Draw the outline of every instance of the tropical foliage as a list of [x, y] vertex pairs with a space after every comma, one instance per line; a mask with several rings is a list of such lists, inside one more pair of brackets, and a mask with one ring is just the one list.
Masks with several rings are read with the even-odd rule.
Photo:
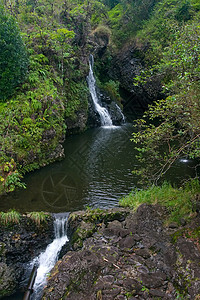
[[13, 17], [5, 13], [4, 9], [0, 5], [0, 101], [6, 101], [7, 97], [11, 96], [15, 88], [21, 84], [25, 79], [27, 72], [28, 64], [28, 60], [26, 50], [23, 42], [16, 22]]
[[[138, 55], [142, 57], [143, 69], [139, 75], [133, 79], [133, 85], [143, 86], [147, 84], [151, 85], [151, 79], [157, 77], [162, 82], [164, 98], [157, 102], [149, 108], [142, 120], [138, 120], [136, 125], [139, 132], [132, 135], [139, 153], [138, 157], [146, 167], [135, 172], [155, 183], [162, 177], [177, 158], [181, 156], [187, 156], [193, 158], [199, 158], [199, 70], [199, 32], [200, 5], [198, 0], [161, 0], [137, 0], [133, 1], [125, 0], [42, 0], [12, 0], [8, 1], [0, 0], [0, 120], [0, 190], [8, 192], [21, 185], [20, 178], [22, 174], [51, 162], [51, 153], [55, 152], [67, 131], [66, 124], [78, 121], [79, 113], [83, 112], [87, 115], [87, 103], [88, 91], [85, 78], [88, 72], [87, 58], [90, 52], [96, 51], [96, 39], [108, 41], [108, 48], [102, 60], [97, 61], [97, 65], [104, 75], [102, 79], [102, 86], [112, 97], [120, 99], [119, 90], [119, 83], [111, 80], [105, 71], [109, 68], [112, 58], [126, 46], [131, 44], [138, 45]], [[15, 166], [10, 168], [8, 172], [4, 170], [4, 166], [11, 163], [11, 159]]]
[[[147, 180], [155, 184], [168, 170], [177, 159], [181, 157], [196, 159], [200, 158], [200, 128], [199, 124], [200, 116], [200, 42], [199, 7], [195, 1], [186, 4], [180, 0], [176, 5], [173, 1], [164, 1], [158, 5], [154, 15], [148, 22], [139, 34], [140, 38], [144, 34], [151, 34], [150, 41], [151, 45], [146, 55], [146, 63], [148, 63], [146, 70], [134, 79], [134, 84], [138, 85], [150, 82], [152, 77], [156, 76], [160, 76], [166, 98], [155, 102], [144, 115], [144, 117], [136, 122], [137, 133], [133, 133], [133, 140], [136, 144], [138, 152], [138, 159], [142, 162], [144, 167], [139, 170], [135, 170], [135, 173], [142, 175], [143, 180]], [[165, 17], [169, 9], [169, 4], [172, 11], [169, 20]], [[158, 12], [162, 13], [157, 20]]]
[[28, 217], [38, 226], [42, 225], [43, 223], [47, 223], [47, 222], [49, 218], [49, 214], [42, 212], [29, 212], [31, 213], [27, 214], [27, 218]]
[[0, 223], [3, 225], [7, 226], [17, 224], [19, 224], [21, 216], [20, 213], [14, 210], [11, 210], [7, 212], [0, 212]]

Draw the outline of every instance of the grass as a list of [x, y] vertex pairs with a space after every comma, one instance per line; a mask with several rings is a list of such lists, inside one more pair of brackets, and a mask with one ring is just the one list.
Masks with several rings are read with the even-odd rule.
[[[5, 226], [16, 224], [19, 224], [21, 218], [21, 214], [15, 210], [14, 209], [7, 212], [0, 212], [0, 224], [4, 225]], [[49, 215], [50, 214], [48, 214], [44, 212], [31, 212], [26, 216], [29, 218], [38, 226], [39, 226], [43, 223], [47, 223]]]
[[14, 210], [11, 210], [5, 213], [6, 212], [0, 212], [0, 223], [6, 226], [8, 225], [19, 224], [20, 219], [21, 217], [20, 213]]
[[169, 212], [169, 218], [167, 221], [171, 222], [175, 222], [179, 223], [181, 218], [188, 218], [193, 211], [195, 195], [200, 193], [200, 184], [198, 179], [193, 179], [185, 184], [183, 187], [179, 188], [173, 187], [170, 183], [166, 182], [163, 183], [162, 186], [154, 186], [154, 185], [150, 187], [146, 190], [139, 190], [133, 191], [127, 196], [123, 198], [119, 201], [120, 206], [129, 207], [135, 210], [143, 203], [152, 204], [158, 204], [167, 207]]
[[46, 223], [48, 218], [48, 214], [47, 214], [43, 212], [30, 212], [27, 216], [38, 226], [42, 225], [40, 224], [42, 223]]

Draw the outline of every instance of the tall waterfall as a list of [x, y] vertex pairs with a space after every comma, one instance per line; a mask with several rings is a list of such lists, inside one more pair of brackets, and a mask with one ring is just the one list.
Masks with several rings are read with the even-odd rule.
[[55, 238], [52, 243], [47, 246], [46, 250], [37, 257], [31, 262], [31, 266], [36, 265], [34, 264], [38, 265], [37, 273], [34, 285], [33, 290], [34, 291], [31, 297], [32, 300], [37, 300], [41, 299], [41, 296], [42, 290], [46, 282], [46, 278], [48, 274], [54, 266], [58, 258], [58, 256], [61, 250], [64, 245], [68, 240], [67, 234], [66, 232], [67, 228], [66, 217], [57, 217], [56, 215], [54, 222], [54, 230]]
[[95, 107], [100, 116], [101, 125], [104, 126], [112, 126], [112, 120], [107, 109], [103, 107], [99, 104], [99, 102], [96, 90], [96, 81], [94, 76], [93, 69], [94, 60], [93, 55], [90, 55], [89, 61], [89, 65], [90, 69], [89, 74], [87, 77], [87, 80], [91, 96]]

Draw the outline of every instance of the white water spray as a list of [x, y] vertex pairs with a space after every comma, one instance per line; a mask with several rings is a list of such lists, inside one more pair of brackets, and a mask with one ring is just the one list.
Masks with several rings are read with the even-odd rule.
[[61, 218], [56, 218], [54, 221], [54, 228], [55, 238], [52, 243], [47, 246], [46, 250], [37, 257], [31, 262], [31, 266], [36, 265], [34, 264], [38, 265], [37, 273], [33, 289], [34, 291], [31, 297], [32, 300], [42, 299], [41, 298], [41, 296], [42, 290], [46, 282], [46, 279], [48, 274], [54, 266], [57, 260], [58, 260], [58, 256], [61, 250], [64, 245], [68, 240], [67, 234], [66, 231], [67, 227], [66, 220], [66, 216]]
[[90, 69], [88, 77], [87, 75], [87, 80], [90, 92], [95, 108], [99, 114], [102, 127], [103, 126], [112, 126], [112, 120], [107, 109], [99, 104], [99, 102], [96, 90], [96, 81], [94, 76], [93, 69], [94, 60], [93, 55], [90, 55], [89, 61], [89, 65]]

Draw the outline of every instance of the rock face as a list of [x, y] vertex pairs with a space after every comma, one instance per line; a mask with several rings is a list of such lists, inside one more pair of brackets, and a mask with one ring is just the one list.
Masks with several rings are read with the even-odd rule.
[[136, 93], [138, 89], [133, 86], [133, 78], [138, 75], [140, 75], [141, 71], [144, 68], [143, 63], [143, 56], [142, 52], [146, 50], [144, 49], [137, 49], [137, 45], [128, 45], [117, 54], [113, 59], [108, 73], [111, 79], [118, 80], [120, 81], [120, 85], [126, 90], [132, 93]]
[[92, 31], [89, 36], [88, 45], [89, 43], [91, 53], [93, 53], [101, 58], [103, 56], [107, 49], [109, 42], [111, 32], [109, 30], [102, 26], [103, 27], [99, 26], [101, 27], [97, 27], [96, 30]]
[[150, 104], [153, 100], [162, 99], [163, 95], [161, 91], [162, 89], [161, 83], [161, 79], [158, 75], [153, 77], [145, 84], [137, 86], [133, 84], [135, 76], [140, 76], [142, 71], [145, 70], [144, 55], [148, 49], [148, 45], [141, 45], [139, 46], [134, 43], [130, 45], [126, 45], [117, 55], [113, 57], [111, 64], [108, 70], [108, 76], [112, 79], [120, 82], [121, 95], [124, 99], [124, 111], [127, 115], [131, 113], [135, 115], [135, 113], [146, 110], [149, 103]]
[[100, 116], [96, 110], [92, 101], [91, 97], [89, 95], [88, 100], [88, 114], [87, 127], [89, 128], [100, 127], [101, 125], [101, 123]]
[[14, 270], [13, 268], [8, 266], [4, 263], [1, 262], [0, 265], [0, 298], [1, 298], [10, 294], [12, 294], [15, 289], [17, 284]]
[[41, 224], [41, 226], [37, 226], [29, 217], [22, 216], [19, 224], [4, 226], [1, 225], [0, 234], [0, 298], [4, 296], [13, 294], [18, 287], [25, 270], [26, 264], [39, 254], [52, 241], [54, 237], [53, 226], [53, 220], [50, 215], [47, 223]]
[[82, 300], [133, 299], [198, 299], [200, 292], [200, 278], [199, 265], [200, 261], [199, 242], [200, 216], [196, 217], [192, 223], [178, 229], [163, 226], [164, 217], [166, 213], [164, 209], [158, 206], [145, 205], [140, 206], [136, 213], [122, 209], [117, 210], [81, 212], [71, 214], [69, 221], [69, 229], [72, 235], [72, 251], [68, 252], [56, 265], [52, 271], [43, 295], [43, 299], [78, 299]]
[[[86, 128], [86, 126], [88, 118], [88, 114], [87, 110], [83, 109], [84, 110], [78, 111], [76, 113], [76, 119], [66, 118], [65, 122], [67, 126], [67, 135], [79, 133], [83, 132]], [[89, 98], [89, 95], [88, 96]]]

